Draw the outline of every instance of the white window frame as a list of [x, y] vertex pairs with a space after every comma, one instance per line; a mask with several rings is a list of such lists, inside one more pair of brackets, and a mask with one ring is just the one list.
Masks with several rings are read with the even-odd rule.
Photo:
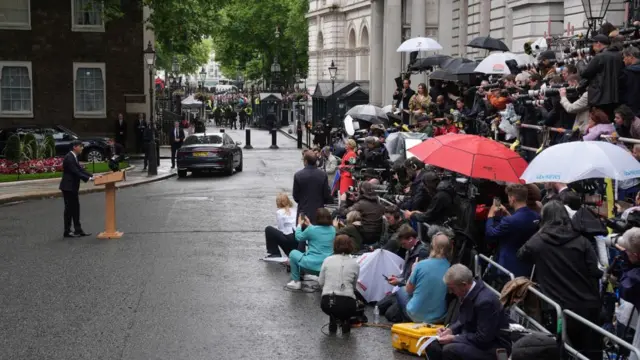
[[103, 7], [102, 24], [100, 25], [82, 25], [74, 23], [76, 19], [75, 16], [75, 0], [71, 0], [71, 30], [74, 32], [105, 32], [104, 8]]
[[27, 23], [12, 23], [0, 22], [0, 29], [24, 30], [31, 30], [31, 7], [30, 0], [27, 0], [28, 10], [28, 19]]
[[[73, 94], [74, 118], [106, 118], [106, 105], [107, 101], [106, 82], [106, 68], [105, 63], [101, 63], [73, 62]], [[81, 111], [77, 111], [76, 85], [77, 77], [77, 73], [79, 68], [94, 68], [102, 70], [103, 82], [103, 91], [104, 95], [103, 104], [103, 111], [93, 111], [89, 112]]]
[[27, 69], [30, 81], [30, 90], [31, 110], [27, 111], [8, 111], [2, 110], [1, 99], [1, 93], [2, 89], [0, 85], [0, 118], [33, 118], [33, 111], [34, 107], [33, 96], [33, 80], [32, 63], [23, 61], [0, 61], [0, 81], [1, 83], [2, 69], [5, 67], [26, 67]]

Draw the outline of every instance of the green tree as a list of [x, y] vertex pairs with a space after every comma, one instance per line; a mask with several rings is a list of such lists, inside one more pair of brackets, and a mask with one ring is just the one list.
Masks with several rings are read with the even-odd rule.
[[[291, 83], [294, 68], [301, 73], [306, 73], [308, 60], [307, 52], [308, 30], [305, 15], [308, 9], [308, 0], [260, 0], [248, 5], [246, 0], [230, 0], [218, 13], [212, 36], [214, 49], [216, 53], [216, 61], [220, 63], [223, 71], [227, 75], [235, 75], [238, 68], [242, 71], [245, 79], [253, 80], [261, 78], [269, 79], [271, 65], [276, 56], [282, 69], [281, 78], [281, 84], [286, 85]], [[276, 28], [279, 28], [279, 39], [275, 34]]]
[[191, 48], [188, 54], [177, 53], [169, 50], [163, 45], [159, 43], [156, 49], [157, 55], [156, 66], [161, 69], [170, 71], [172, 67], [173, 57], [176, 57], [180, 66], [180, 73], [187, 74], [199, 72], [201, 66], [207, 63], [211, 52], [213, 48], [213, 44], [211, 38], [206, 38]]

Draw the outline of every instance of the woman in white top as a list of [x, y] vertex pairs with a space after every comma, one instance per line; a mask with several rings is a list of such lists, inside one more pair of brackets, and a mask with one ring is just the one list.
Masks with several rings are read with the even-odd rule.
[[318, 281], [322, 288], [321, 308], [323, 312], [330, 316], [329, 333], [337, 333], [338, 323], [341, 323], [343, 334], [349, 333], [351, 328], [350, 319], [355, 315], [357, 308], [355, 290], [359, 275], [360, 268], [356, 260], [350, 256], [355, 250], [354, 243], [348, 235], [337, 235], [334, 241], [334, 255], [327, 257], [324, 261], [322, 265]]
[[277, 228], [268, 225], [265, 229], [265, 235], [267, 251], [267, 257], [281, 257], [280, 247], [288, 256], [292, 249], [296, 249], [298, 245], [295, 239], [296, 216], [297, 210], [288, 196], [284, 193], [279, 193], [276, 198], [276, 204], [278, 209], [276, 213], [276, 218]]

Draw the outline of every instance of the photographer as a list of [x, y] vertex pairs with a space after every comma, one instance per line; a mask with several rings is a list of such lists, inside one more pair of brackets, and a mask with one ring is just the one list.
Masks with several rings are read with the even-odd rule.
[[486, 97], [487, 95], [484, 86], [490, 85], [487, 80], [483, 80], [479, 86], [470, 88], [468, 91], [471, 92], [475, 90], [475, 93], [473, 97], [473, 102], [472, 106], [468, 115], [470, 117], [474, 117], [481, 113], [485, 113], [487, 110], [487, 102]]
[[442, 225], [448, 220], [456, 215], [455, 198], [455, 189], [449, 180], [441, 180], [436, 177], [434, 178], [429, 178], [429, 185], [424, 186], [435, 190], [434, 194], [429, 204], [429, 206], [425, 212], [416, 211], [416, 210], [404, 212], [405, 218], [410, 220], [429, 224], [430, 225]]
[[640, 50], [637, 48], [632, 46], [625, 49], [622, 52], [623, 59], [625, 66], [622, 72], [622, 80], [620, 84], [620, 94], [621, 96], [620, 103], [626, 105], [631, 108], [635, 116], [640, 116], [640, 102], [637, 100], [640, 99]]
[[[538, 107], [532, 105], [528, 105], [523, 102], [518, 102], [515, 106], [516, 113], [521, 114], [523, 124], [538, 125], [539, 122], [542, 116]], [[521, 135], [522, 139], [522, 145], [537, 148], [539, 147], [539, 142], [537, 132], [527, 129], [522, 131]], [[541, 86], [542, 78], [539, 74], [535, 73], [529, 77], [529, 90], [540, 90]], [[533, 155], [529, 152], [525, 152], [525, 159], [526, 159]]]
[[506, 107], [510, 100], [509, 94], [508, 90], [504, 89], [491, 89], [490, 93], [487, 95], [487, 99], [493, 108], [497, 111], [502, 111], [506, 109]]
[[387, 163], [389, 156], [386, 148], [380, 141], [378, 137], [370, 136], [365, 139], [365, 146], [364, 151], [359, 151], [360, 155], [360, 160], [364, 162], [366, 168], [389, 168]]
[[594, 44], [592, 45], [593, 49], [597, 54], [588, 64], [586, 69], [582, 73], [580, 77], [588, 81], [588, 93], [589, 105], [596, 107], [604, 111], [612, 121], [614, 117], [614, 111], [621, 99], [619, 95], [619, 79], [624, 65], [618, 45], [611, 45], [610, 39], [605, 35], [600, 34], [593, 37]]
[[550, 78], [554, 77], [557, 73], [556, 64], [555, 66], [556, 56], [555, 52], [551, 50], [548, 50], [541, 53], [538, 57], [540, 61], [538, 68], [540, 69], [540, 73], [543, 78]]
[[[624, 263], [619, 279], [620, 297], [625, 301], [631, 304], [635, 307], [636, 311], [640, 310], [640, 228], [633, 228], [626, 231], [616, 246], [622, 251], [624, 251], [623, 255]], [[640, 337], [639, 324], [636, 325], [636, 331], [632, 346], [640, 347]], [[632, 355], [630, 359], [638, 360]]]
[[404, 189], [405, 196], [400, 205], [400, 208], [404, 210], [415, 210], [419, 200], [415, 197], [422, 191], [423, 183], [423, 178], [425, 174], [425, 164], [416, 158], [410, 158], [405, 161], [404, 167], [411, 182], [408, 188]]
[[[579, 131], [582, 135], [586, 130], [588, 125], [589, 119], [588, 91], [585, 91], [577, 100], [571, 101], [567, 98], [567, 88], [561, 88], [559, 92], [560, 94], [560, 103], [566, 112], [570, 114], [575, 114], [575, 119], [572, 127], [573, 131]], [[577, 87], [579, 83], [579, 76], [575, 74], [567, 76], [567, 82], [570, 87]]]

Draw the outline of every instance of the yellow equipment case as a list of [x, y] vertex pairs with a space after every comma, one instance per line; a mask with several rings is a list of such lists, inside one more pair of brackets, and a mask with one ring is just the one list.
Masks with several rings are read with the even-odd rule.
[[[393, 325], [391, 329], [391, 339], [393, 348], [397, 350], [409, 352], [418, 355], [419, 345], [418, 347], [418, 342], [421, 338], [428, 337], [437, 336], [438, 329], [443, 327], [443, 325], [437, 325], [421, 323], [399, 323]], [[419, 343], [423, 344], [427, 340], [425, 339]]]

